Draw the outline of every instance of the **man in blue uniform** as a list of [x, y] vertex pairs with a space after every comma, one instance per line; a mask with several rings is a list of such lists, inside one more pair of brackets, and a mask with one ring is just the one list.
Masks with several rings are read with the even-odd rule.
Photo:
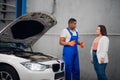
[[83, 42], [79, 42], [78, 40], [79, 36], [78, 38], [78, 32], [76, 28], [77, 21], [75, 20], [77, 19], [71, 18], [70, 18], [68, 22], [68, 27], [61, 32], [60, 38], [59, 42], [61, 46], [62, 45], [64, 46], [63, 51], [63, 58], [65, 65], [65, 80], [80, 80], [80, 76], [79, 63], [78, 52], [77, 45], [80, 45], [82, 49], [83, 47], [84, 49], [84, 44]]

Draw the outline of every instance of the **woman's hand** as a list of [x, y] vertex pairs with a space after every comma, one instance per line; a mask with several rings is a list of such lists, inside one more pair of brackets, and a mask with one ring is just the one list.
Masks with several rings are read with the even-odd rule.
[[101, 63], [104, 63], [104, 58], [101, 58], [100, 62], [101, 60]]

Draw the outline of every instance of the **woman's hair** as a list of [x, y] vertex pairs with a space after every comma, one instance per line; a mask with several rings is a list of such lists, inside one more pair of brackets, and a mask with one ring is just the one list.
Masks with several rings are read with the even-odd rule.
[[107, 31], [105, 26], [103, 25], [98, 25], [99, 28], [100, 26], [100, 31], [102, 35], [107, 36]]

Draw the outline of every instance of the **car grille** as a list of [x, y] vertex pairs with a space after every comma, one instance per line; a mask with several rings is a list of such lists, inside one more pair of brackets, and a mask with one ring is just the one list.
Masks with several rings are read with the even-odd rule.
[[56, 73], [55, 76], [55, 80], [58, 79], [64, 78], [64, 72], [60, 72], [62, 73]]
[[60, 64], [54, 64], [53, 63], [52, 68], [54, 72], [58, 72], [60, 68]]
[[58, 64], [54, 64], [53, 63], [52, 68], [54, 72], [58, 72], [59, 70], [63, 71], [64, 67], [64, 63], [60, 63]]
[[61, 71], [63, 71], [64, 67], [64, 63], [61, 63]]

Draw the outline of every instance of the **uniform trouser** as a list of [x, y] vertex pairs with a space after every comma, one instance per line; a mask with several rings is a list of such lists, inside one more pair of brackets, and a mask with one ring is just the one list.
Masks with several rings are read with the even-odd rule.
[[97, 56], [95, 51], [94, 53], [93, 51], [93, 60], [94, 68], [96, 72], [98, 80], [108, 80], [106, 75], [105, 72], [107, 64], [108, 63], [100, 64], [98, 62]]
[[65, 64], [65, 80], [80, 80], [80, 75], [79, 64], [78, 51], [76, 47], [73, 51], [73, 48], [69, 47], [64, 47], [63, 52], [63, 57]]

